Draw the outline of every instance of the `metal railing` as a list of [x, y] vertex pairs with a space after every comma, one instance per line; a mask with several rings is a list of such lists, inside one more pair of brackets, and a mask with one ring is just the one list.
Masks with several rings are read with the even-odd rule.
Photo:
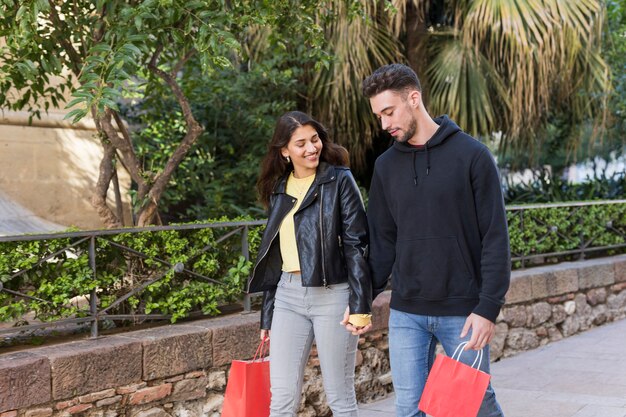
[[[566, 259], [571, 258], [584, 259], [589, 254], [596, 252], [618, 250], [626, 247], [626, 200], [611, 200], [606, 201], [572, 202], [525, 205], [511, 205], [506, 207], [511, 239], [511, 253], [513, 262], [519, 262], [522, 268], [526, 267], [530, 262], [547, 258]], [[602, 214], [590, 212], [594, 207], [609, 206], [614, 209], [612, 213], [605, 209]], [[521, 237], [523, 244], [516, 250], [514, 237]], [[541, 247], [537, 250], [529, 245], [530, 240]]]
[[[217, 285], [222, 285], [218, 277], [211, 277], [195, 272], [189, 267], [191, 259], [209, 250], [217, 250], [216, 245], [238, 236], [240, 240], [240, 251], [236, 256], [243, 256], [246, 261], [250, 261], [250, 254], [248, 234], [250, 228], [263, 226], [266, 220], [250, 221], [213, 223], [147, 227], [15, 236], [0, 236], [0, 242], [17, 242], [62, 239], [71, 239], [70, 243], [46, 254], [29, 267], [12, 271], [10, 276], [0, 279], [0, 293], [4, 292], [18, 298], [31, 299], [45, 303], [49, 302], [24, 291], [7, 288], [8, 283], [48, 262], [53, 262], [60, 254], [86, 245], [91, 276], [95, 278], [97, 269], [105, 267], [97, 264], [96, 252], [98, 241], [103, 240], [120, 251], [140, 259], [148, 259], [162, 266], [163, 270], [123, 294], [106, 306], [100, 305], [98, 297], [98, 288], [93, 288], [88, 295], [84, 293], [89, 302], [89, 310], [80, 313], [85, 316], [60, 319], [50, 323], [31, 324], [7, 329], [0, 329], [0, 335], [69, 324], [90, 324], [92, 337], [98, 337], [98, 324], [104, 320], [170, 319], [170, 314], [114, 314], [114, 309], [171, 273], [184, 274], [192, 279], [202, 280]], [[620, 251], [626, 247], [626, 200], [507, 206], [513, 263], [522, 268], [539, 259], [583, 259], [592, 252], [605, 251]], [[171, 262], [111, 240], [112, 235], [165, 231], [184, 231], [201, 229], [226, 229], [227, 231], [211, 244], [194, 251], [194, 255], [184, 263]], [[241, 300], [244, 312], [251, 310], [250, 296], [246, 295]], [[593, 207], [610, 206], [611, 210], [603, 210], [601, 216], [593, 212]]]
[[[56, 257], [67, 251], [74, 251], [87, 244], [87, 253], [92, 277], [95, 281], [98, 266], [96, 260], [96, 245], [98, 240], [106, 240], [107, 244], [138, 258], [151, 260], [165, 268], [160, 273], [130, 290], [105, 307], [100, 306], [98, 300], [98, 288], [94, 287], [88, 295], [84, 294], [89, 300], [89, 309], [85, 317], [75, 317], [56, 320], [48, 323], [31, 324], [0, 330], [0, 335], [72, 324], [91, 323], [91, 337], [98, 337], [98, 324], [103, 320], [170, 319], [172, 315], [164, 314], [110, 314], [114, 309], [130, 298], [140, 293], [150, 286], [161, 280], [170, 273], [184, 274], [192, 278], [206, 281], [216, 285], [224, 285], [219, 280], [194, 272], [181, 262], [171, 263], [157, 256], [150, 255], [107, 238], [114, 235], [166, 231], [184, 231], [204, 229], [231, 229], [212, 243], [194, 252], [189, 261], [212, 249], [217, 249], [215, 246], [235, 236], [240, 235], [240, 254], [246, 261], [250, 260], [248, 233], [251, 227], [264, 226], [266, 220], [230, 222], [162, 226], [55, 233], [12, 236], [0, 236], [0, 242], [14, 242], [45, 241], [63, 239], [73, 240], [72, 242], [38, 259], [34, 265], [12, 272], [10, 276], [0, 281], [0, 291], [16, 297], [46, 303], [52, 302], [26, 293], [24, 290], [18, 291], [7, 288], [7, 284], [25, 274], [48, 262], [54, 261]], [[250, 296], [244, 295], [242, 301], [244, 311], [251, 311]]]

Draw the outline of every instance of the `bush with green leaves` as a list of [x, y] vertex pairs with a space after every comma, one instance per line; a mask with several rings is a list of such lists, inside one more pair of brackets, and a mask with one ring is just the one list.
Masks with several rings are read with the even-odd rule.
[[[135, 288], [146, 287], [107, 313], [112, 314], [163, 314], [171, 316], [172, 322], [188, 317], [190, 313], [200, 311], [208, 315], [218, 314], [220, 306], [242, 299], [245, 284], [251, 273], [252, 262], [242, 257], [241, 236], [239, 232], [221, 241], [234, 228], [221, 226], [219, 222], [229, 222], [228, 218], [219, 218], [213, 227], [179, 230], [128, 232], [96, 237], [96, 274], [94, 279], [88, 256], [88, 239], [67, 249], [62, 250], [81, 238], [63, 238], [39, 240], [0, 242], [0, 281], [6, 289], [26, 294], [35, 299], [20, 298], [4, 291], [0, 291], [0, 321], [20, 320], [26, 312], [34, 312], [37, 319], [45, 321], [69, 317], [82, 317], [89, 313], [84, 301], [95, 288], [101, 310], [106, 308]], [[592, 252], [593, 256], [626, 252], [626, 248], [617, 246], [626, 244], [626, 203], [606, 202], [568, 205], [533, 205], [509, 207], [507, 211], [512, 255], [518, 258], [546, 254], [541, 261], [550, 262], [578, 259], [580, 254], [551, 255], [557, 252], [575, 251], [583, 247], [590, 248], [613, 247], [607, 250]], [[250, 225], [247, 239], [251, 260], [255, 259], [259, 247], [263, 226]], [[219, 281], [216, 285], [187, 272], [174, 272], [176, 263], [181, 263], [186, 270]], [[38, 265], [40, 260], [59, 251], [56, 256]], [[231, 221], [250, 221], [251, 217], [242, 217]], [[513, 264], [514, 269], [523, 265], [517, 259]], [[17, 271], [28, 270], [12, 279]], [[141, 257], [131, 252], [141, 252]]]
[[[219, 314], [219, 305], [228, 304], [241, 298], [244, 285], [250, 273], [251, 262], [243, 257], [240, 232], [218, 243], [218, 239], [234, 229], [233, 227], [198, 228], [197, 229], [136, 232], [97, 237], [95, 241], [96, 255], [96, 273], [94, 277], [89, 261], [89, 239], [70, 247], [81, 238], [64, 238], [0, 243], [0, 280], [6, 289], [26, 294], [32, 298], [16, 297], [4, 291], [0, 292], [0, 321], [20, 319], [26, 312], [34, 312], [37, 319], [45, 321], [68, 317], [83, 317], [89, 313], [84, 299], [95, 289], [97, 294], [99, 310], [105, 309], [133, 289], [146, 287], [106, 313], [111, 314], [166, 314], [174, 322], [197, 310], [209, 315]], [[250, 226], [248, 236], [249, 253], [254, 257], [260, 242], [261, 226]], [[61, 252], [37, 267], [40, 260], [58, 251]], [[186, 272], [177, 272], [173, 266], [180, 263], [185, 267]], [[17, 271], [28, 271], [12, 279]], [[210, 282], [200, 276], [207, 277], [219, 283]], [[233, 221], [251, 220], [249, 218], [238, 218]], [[225, 217], [215, 222], [226, 222]], [[131, 251], [141, 252], [140, 257]]]
[[[618, 248], [616, 246], [626, 244], [626, 203], [610, 203], [606, 204], [572, 205], [533, 205], [509, 207], [507, 213], [512, 257], [531, 257], [537, 255], [544, 255], [534, 263], [549, 262], [580, 259], [581, 255], [577, 252], [569, 254], [551, 255], [558, 252], [577, 251], [584, 248], [601, 248], [607, 246], [612, 246], [616, 248], [594, 252], [590, 252], [587, 256], [609, 255], [626, 252], [626, 247]], [[521, 261], [515, 261], [512, 267], [517, 268], [521, 266]]]
[[624, 198], [626, 194], [626, 173], [618, 172], [612, 175], [607, 175], [605, 171], [581, 183], [572, 183], [554, 174], [548, 169], [536, 169], [533, 178], [527, 182], [515, 183], [508, 179], [504, 192], [504, 199], [507, 204], [524, 204], [579, 201], [600, 200], [612, 200]]

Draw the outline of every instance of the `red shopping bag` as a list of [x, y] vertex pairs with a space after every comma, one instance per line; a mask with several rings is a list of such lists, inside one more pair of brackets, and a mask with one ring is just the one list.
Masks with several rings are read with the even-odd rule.
[[469, 366], [458, 361], [463, 351], [464, 343], [459, 344], [452, 357], [438, 354], [428, 376], [418, 407], [422, 411], [434, 417], [476, 417], [490, 380], [490, 375], [478, 369], [482, 360], [482, 350], [478, 351], [476, 358], [473, 364]]
[[269, 359], [265, 357], [267, 351], [268, 339], [263, 339], [259, 345], [255, 354], [254, 358], [250, 361], [233, 360], [231, 366], [222, 409], [221, 417], [269, 417], [270, 395]]

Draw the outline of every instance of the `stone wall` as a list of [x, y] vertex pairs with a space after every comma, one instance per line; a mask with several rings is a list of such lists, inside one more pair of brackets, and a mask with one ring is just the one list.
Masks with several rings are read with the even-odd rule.
[[491, 359], [495, 360], [513, 355], [521, 351], [529, 350], [611, 321], [626, 318], [626, 255], [616, 257], [565, 263], [515, 271], [512, 274], [511, 286], [506, 297], [506, 303], [497, 320], [496, 336], [491, 345]]
[[[0, 354], [0, 417], [67, 417], [80, 414], [89, 417], [171, 417], [219, 417], [231, 360], [252, 358], [258, 342], [258, 313], [227, 316], [166, 326], [95, 339], [42, 347], [20, 352]], [[514, 272], [506, 306], [498, 319], [497, 334], [492, 347], [494, 360], [526, 350], [626, 316], [626, 255], [617, 257], [569, 263]], [[376, 298], [374, 312], [374, 329], [359, 341], [356, 374], [356, 390], [360, 402], [368, 402], [385, 396], [392, 390], [388, 357], [387, 327], [389, 291]], [[318, 360], [314, 348], [306, 370], [300, 415], [309, 417], [331, 415], [324, 400]]]

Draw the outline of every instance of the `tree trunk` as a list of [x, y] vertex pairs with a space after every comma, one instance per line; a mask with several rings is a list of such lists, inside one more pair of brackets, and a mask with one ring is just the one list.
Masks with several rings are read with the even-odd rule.
[[406, 38], [405, 40], [406, 54], [410, 67], [416, 72], [422, 84], [422, 94], [424, 103], [427, 105], [428, 97], [428, 85], [424, 82], [427, 80], [426, 71], [429, 63], [427, 51], [429, 35], [428, 32], [428, 25], [426, 16], [428, 12], [428, 7], [427, 2], [421, 2], [422, 7], [419, 8], [410, 0], [407, 5], [405, 21], [406, 27]]
[[124, 219], [123, 204], [119, 182], [119, 179], [117, 173], [117, 169], [114, 165], [113, 172], [113, 176], [112, 180], [114, 188], [115, 201], [116, 205], [116, 214], [122, 227], [125, 225]]
[[156, 178], [147, 194], [146, 203], [139, 209], [137, 224], [139, 226], [144, 226], [160, 222], [157, 209], [159, 200], [176, 168], [179, 166], [191, 147], [202, 133], [204, 129], [195, 120], [191, 115], [188, 125], [191, 126], [180, 144], [166, 164], [165, 168]]
[[107, 196], [109, 185], [115, 174], [113, 160], [115, 156], [115, 149], [106, 139], [101, 141], [104, 153], [99, 169], [99, 175], [91, 201], [92, 205], [96, 210], [102, 222], [106, 228], [115, 228], [123, 226], [120, 220], [107, 204]]
[[[187, 131], [184, 137], [160, 173], [153, 177], [148, 177], [135, 153], [130, 135], [118, 114], [114, 110], [106, 109], [103, 115], [94, 118], [99, 131], [109, 140], [102, 141], [106, 156], [103, 160], [97, 191], [92, 201], [106, 227], [121, 227], [121, 222], [106, 203], [106, 193], [110, 182], [114, 179], [113, 172], [113, 160], [118, 150], [120, 161], [127, 169], [132, 179], [138, 186], [137, 199], [140, 205], [137, 217], [137, 226], [145, 226], [161, 222], [158, 212], [158, 205], [161, 197], [175, 171], [204, 130], [202, 126], [197, 122], [192, 113], [190, 104], [176, 80], [177, 73], [182, 67], [195, 53], [193, 49], [187, 52], [170, 73], [166, 72], [157, 67], [157, 63], [163, 48], [158, 46], [148, 66], [149, 70], [164, 81], [171, 89], [179, 104], [186, 122]], [[116, 122], [117, 130], [113, 124], [113, 118]]]
[[156, 50], [147, 68], [154, 74], [162, 79], [170, 88], [180, 106], [186, 123], [187, 131], [184, 137], [175, 151], [167, 162], [162, 172], [153, 179], [151, 186], [144, 198], [139, 201], [146, 201], [139, 210], [137, 222], [138, 226], [144, 226], [161, 221], [157, 211], [158, 203], [172, 176], [175, 171], [204, 130], [204, 128], [198, 123], [193, 115], [189, 101], [183, 92], [176, 79], [177, 73], [185, 62], [197, 52], [193, 49], [187, 52], [178, 64], [174, 68], [171, 72], [166, 72], [157, 67], [157, 63], [163, 48], [160, 45]]

